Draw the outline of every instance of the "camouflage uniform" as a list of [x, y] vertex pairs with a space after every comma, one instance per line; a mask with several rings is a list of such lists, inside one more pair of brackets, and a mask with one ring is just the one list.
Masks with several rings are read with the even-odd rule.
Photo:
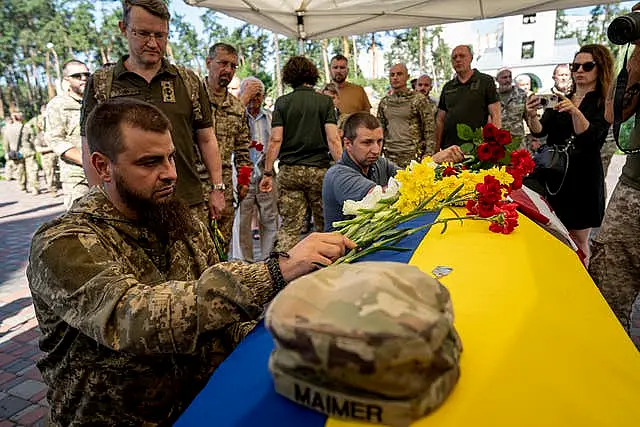
[[[212, 91], [208, 88], [214, 126], [220, 152], [222, 164], [222, 181], [226, 187], [224, 192], [225, 202], [225, 209], [219, 223], [220, 230], [225, 238], [225, 247], [230, 244], [235, 213], [234, 204], [234, 190], [232, 180], [233, 165], [238, 171], [243, 165], [252, 168], [253, 165], [249, 157], [249, 148], [250, 140], [245, 108], [241, 101], [227, 91], [224, 97], [215, 96]], [[208, 172], [200, 157], [198, 168], [202, 182], [204, 197], [208, 199], [213, 186]], [[232, 164], [232, 154], [234, 163]]]
[[264, 306], [276, 293], [265, 264], [224, 263], [213, 265], [217, 260], [214, 247], [202, 224], [197, 223], [198, 231], [165, 245], [151, 232], [122, 216], [99, 187], [94, 187], [64, 215], [42, 226], [33, 238], [27, 275], [42, 336], [39, 344], [45, 355], [37, 364], [48, 387], [47, 398], [50, 405], [50, 420], [52, 426], [107, 425], [138, 426], [171, 425], [206, 383], [214, 370], [253, 327]]
[[525, 131], [524, 126], [524, 117], [527, 95], [525, 91], [517, 87], [513, 87], [512, 90], [507, 93], [500, 93], [502, 128], [510, 131], [513, 137], [517, 137], [521, 138], [521, 147], [526, 149], [526, 144], [524, 140]]
[[449, 292], [436, 280], [413, 266], [388, 262], [366, 262], [327, 268], [299, 279], [283, 290], [271, 304], [266, 314], [265, 325], [272, 334], [276, 344], [269, 361], [269, 367], [274, 379], [276, 391], [294, 401], [330, 416], [397, 426], [408, 426], [410, 422], [437, 408], [447, 397], [456, 384], [460, 374], [459, 361], [462, 346], [453, 324], [453, 310]]
[[[589, 270], [590, 274], [625, 330], [629, 332], [636, 345], [640, 350], [640, 214], [640, 191], [623, 182], [618, 182], [609, 202], [600, 230], [592, 242], [592, 254], [590, 259]], [[635, 320], [631, 320], [630, 316], [635, 316]]]
[[423, 94], [412, 91], [393, 92], [394, 93], [383, 98], [378, 107], [377, 116], [381, 123], [384, 134], [384, 155], [398, 166], [405, 167], [413, 160], [419, 160], [426, 155], [432, 155], [435, 151], [435, 108]]
[[32, 192], [39, 193], [40, 189], [39, 176], [39, 171], [40, 167], [37, 160], [36, 155], [38, 151], [38, 147], [42, 144], [44, 128], [43, 125], [44, 119], [42, 115], [38, 115], [30, 120], [26, 123], [23, 131], [23, 153], [26, 165], [26, 178], [28, 191]]
[[322, 202], [322, 185], [327, 169], [317, 167], [298, 165], [281, 165], [277, 177], [277, 182], [279, 194], [278, 205], [278, 210], [282, 218], [282, 223], [277, 235], [276, 250], [286, 252], [301, 240], [301, 232], [305, 218], [304, 211], [310, 206], [316, 230], [324, 230], [324, 216]]
[[45, 136], [49, 141], [55, 153], [60, 157], [60, 179], [65, 199], [64, 204], [68, 210], [72, 202], [88, 192], [88, 183], [84, 174], [83, 167], [64, 158], [63, 153], [75, 147], [81, 154], [82, 148], [80, 130], [80, 114], [82, 103], [68, 94], [55, 96], [47, 105], [46, 116], [47, 127]]
[[13, 151], [22, 152], [21, 142], [22, 136], [22, 132], [23, 122], [14, 122], [12, 123], [7, 123], [3, 129], [3, 147], [4, 149], [6, 162], [5, 167], [5, 179], [10, 180], [17, 179], [21, 190], [26, 191], [26, 177], [25, 162], [23, 157], [19, 159], [8, 159], [8, 151]]
[[42, 167], [47, 185], [50, 192], [56, 192], [59, 187], [58, 157], [54, 152], [50, 142], [46, 135], [46, 117], [42, 115], [40, 124], [42, 131], [40, 135], [36, 140], [36, 150], [40, 153], [41, 159]]

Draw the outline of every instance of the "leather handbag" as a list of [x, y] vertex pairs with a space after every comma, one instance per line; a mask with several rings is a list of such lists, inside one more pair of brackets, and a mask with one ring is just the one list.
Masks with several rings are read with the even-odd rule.
[[[533, 157], [537, 170], [544, 181], [545, 189], [549, 195], [554, 196], [558, 194], [562, 188], [566, 179], [570, 161], [570, 154], [574, 148], [573, 144], [574, 138], [572, 135], [563, 145], [544, 145], [540, 147]], [[553, 192], [549, 187], [549, 181], [560, 182], [557, 188]]]

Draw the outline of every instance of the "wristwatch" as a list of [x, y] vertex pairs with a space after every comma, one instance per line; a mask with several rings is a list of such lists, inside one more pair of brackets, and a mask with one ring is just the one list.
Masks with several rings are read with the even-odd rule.
[[223, 191], [227, 188], [226, 187], [224, 183], [219, 183], [221, 184], [213, 184], [212, 189], [215, 191]]

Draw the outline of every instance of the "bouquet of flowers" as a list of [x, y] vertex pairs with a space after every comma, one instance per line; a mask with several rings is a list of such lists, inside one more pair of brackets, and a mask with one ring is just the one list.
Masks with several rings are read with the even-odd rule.
[[[483, 139], [474, 150], [469, 151], [469, 160], [462, 164], [436, 164], [427, 156], [420, 163], [412, 162], [406, 169], [398, 171], [395, 179], [391, 179], [385, 192], [379, 185], [361, 201], [346, 200], [343, 207], [343, 214], [354, 217], [332, 224], [343, 234], [356, 242], [358, 246], [335, 263], [348, 263], [377, 250], [410, 250], [394, 246], [406, 236], [436, 224], [443, 224], [442, 232], [446, 232], [448, 221], [481, 220], [489, 222], [489, 230], [496, 233], [509, 234], [518, 226], [517, 206], [508, 199], [510, 191], [521, 187], [523, 177], [532, 172], [535, 165], [527, 150], [515, 150], [509, 132], [497, 129], [493, 125], [488, 142]], [[452, 215], [448, 217], [440, 217], [431, 223], [415, 228], [401, 228], [400, 224], [429, 212], [441, 211], [448, 210]], [[488, 144], [492, 151], [497, 143], [503, 150], [495, 148], [497, 155], [488, 160], [480, 160], [478, 149], [483, 144]], [[468, 212], [462, 217], [453, 207], [465, 206]], [[508, 136], [509, 143], [501, 145], [500, 141], [506, 141]]]

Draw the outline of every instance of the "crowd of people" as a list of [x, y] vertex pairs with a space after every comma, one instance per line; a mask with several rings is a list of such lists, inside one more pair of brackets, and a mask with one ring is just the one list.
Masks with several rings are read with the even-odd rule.
[[[410, 89], [406, 63], [389, 67], [390, 90], [373, 112], [364, 88], [348, 81], [348, 58], [337, 54], [330, 63], [332, 81], [319, 88], [319, 69], [306, 56], [291, 57], [283, 68], [282, 79], [293, 91], [276, 99], [272, 112], [264, 106], [265, 86], [256, 76], [243, 79], [232, 94], [239, 54], [232, 45], [217, 42], [208, 50], [206, 79], [165, 59], [170, 15], [163, 0], [124, 0], [120, 31], [127, 41], [129, 54], [91, 73], [85, 64], [73, 59], [62, 67], [67, 90], [50, 101], [43, 113], [22, 126], [22, 115], [16, 111], [3, 131], [8, 156], [7, 173], [19, 172], [19, 185], [26, 191], [39, 192], [35, 152], [41, 153], [46, 182], [53, 191], [57, 186], [53, 164], [60, 164], [59, 181], [68, 212], [39, 229], [33, 239], [27, 275], [42, 335], [40, 346], [46, 355], [37, 363], [47, 385], [51, 425], [97, 425], [116, 414], [124, 425], [169, 424], [179, 416], [224, 358], [255, 325], [264, 307], [288, 282], [336, 260], [355, 244], [333, 230], [333, 222], [343, 218], [342, 203], [349, 199], [361, 199], [377, 185], [385, 186], [397, 170], [428, 155], [436, 162], [459, 162], [464, 158], [456, 128], [462, 122], [476, 129], [490, 122], [529, 142], [559, 145], [570, 139], [574, 147], [562, 188], [547, 198], [589, 261], [589, 230], [602, 225], [591, 258], [590, 272], [628, 332], [638, 340], [638, 324], [633, 323], [632, 305], [639, 310], [637, 216], [640, 211], [640, 156], [631, 154], [605, 216], [603, 170], [599, 155], [612, 120], [613, 59], [605, 46], [584, 45], [570, 63], [557, 66], [553, 76], [560, 103], [552, 108], [541, 108], [541, 98], [513, 84], [511, 71], [505, 67], [494, 78], [471, 67], [473, 54], [469, 46], [456, 46], [451, 56], [455, 77], [444, 85], [438, 100], [430, 95], [434, 80], [423, 74]], [[625, 117], [634, 114], [639, 92], [632, 90], [640, 79], [640, 54], [634, 53], [629, 62], [631, 73]], [[235, 219], [241, 261], [221, 262], [213, 240], [222, 235], [226, 246], [233, 241]], [[307, 218], [318, 233], [306, 234]]]

